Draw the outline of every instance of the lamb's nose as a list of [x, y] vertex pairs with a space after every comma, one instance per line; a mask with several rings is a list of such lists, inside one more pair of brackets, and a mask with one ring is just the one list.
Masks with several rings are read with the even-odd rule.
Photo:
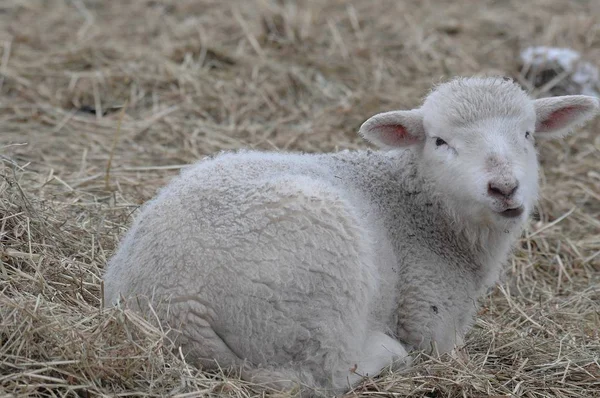
[[488, 184], [488, 193], [490, 196], [504, 199], [508, 199], [512, 197], [518, 188], [519, 184], [515, 179], [511, 181], [490, 181]]

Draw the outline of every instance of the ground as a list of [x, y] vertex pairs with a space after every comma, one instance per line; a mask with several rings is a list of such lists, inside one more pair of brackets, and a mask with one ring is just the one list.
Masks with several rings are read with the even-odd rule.
[[[84, 0], [3, 0], [0, 4], [0, 392], [0, 396], [201, 396], [218, 393], [238, 397], [258, 397], [262, 392], [228, 374], [206, 374], [183, 362], [159, 329], [125, 309], [102, 310], [101, 280], [103, 269], [140, 205], [185, 165], [217, 151], [246, 147], [273, 150], [330, 151], [368, 146], [357, 134], [358, 126], [375, 112], [416, 106], [433, 84], [456, 75], [501, 74], [515, 78], [537, 97], [546, 91], [532, 88], [517, 62], [519, 51], [529, 45], [563, 45], [582, 52], [588, 61], [600, 63], [600, 3], [594, 0], [471, 1], [286, 1], [152, 0], [118, 1]], [[541, 202], [506, 270], [506, 280], [485, 299], [466, 346], [468, 359], [419, 357], [413, 372], [367, 380], [349, 395], [437, 397], [600, 397], [600, 276], [600, 120], [596, 119], [563, 142], [544, 143], [539, 147], [543, 169]]]

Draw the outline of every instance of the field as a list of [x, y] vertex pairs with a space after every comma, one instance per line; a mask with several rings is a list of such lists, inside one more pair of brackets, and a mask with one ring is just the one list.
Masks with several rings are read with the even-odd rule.
[[[227, 373], [207, 374], [184, 362], [159, 329], [125, 309], [102, 310], [101, 280], [103, 268], [140, 206], [185, 165], [217, 151], [246, 147], [270, 150], [329, 151], [367, 146], [356, 133], [361, 123], [376, 112], [417, 106], [432, 85], [455, 75], [498, 74], [512, 77], [539, 95], [522, 74], [518, 59], [519, 50], [531, 45], [560, 45], [580, 51], [587, 60], [600, 65], [600, 3], [596, 1], [531, 0], [435, 1], [293, 1], [145, 0], [119, 1], [85, 0], [2, 0], [0, 12], [0, 396], [212, 396], [257, 397], [263, 392]], [[600, 121], [599, 117], [563, 142], [544, 142], [539, 148], [543, 169], [541, 202], [506, 270], [505, 280], [485, 301], [467, 343], [468, 360], [419, 357], [413, 372], [366, 380], [350, 396], [479, 397], [600, 397]]]

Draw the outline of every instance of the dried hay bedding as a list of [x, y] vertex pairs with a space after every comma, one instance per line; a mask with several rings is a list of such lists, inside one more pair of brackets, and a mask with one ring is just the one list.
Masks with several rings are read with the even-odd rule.
[[[600, 63], [600, 7], [597, 2], [532, 1], [528, 2], [483, 0], [476, 6], [467, 1], [418, 2], [278, 1], [223, 2], [212, 0], [106, 2], [87, 0], [30, 2], [5, 0], [0, 7], [0, 396], [259, 396], [260, 390], [236, 379], [234, 374], [207, 374], [185, 363], [158, 327], [125, 309], [101, 310], [101, 277], [103, 267], [138, 207], [184, 165], [216, 151], [246, 147], [317, 152], [365, 146], [355, 132], [362, 121], [377, 111], [415, 106], [433, 83], [454, 75], [501, 73], [518, 79], [536, 95], [544, 95], [551, 87], [536, 89], [521, 75], [516, 60], [520, 49], [531, 44], [573, 47], [591, 62]], [[413, 371], [369, 380], [349, 395], [437, 397], [517, 396], [528, 397], [600, 397], [600, 277], [600, 121], [596, 121], [563, 143], [543, 143], [540, 148], [544, 171], [539, 216], [532, 221], [507, 269], [506, 282], [485, 298], [479, 318], [467, 341], [468, 361], [421, 357]]]

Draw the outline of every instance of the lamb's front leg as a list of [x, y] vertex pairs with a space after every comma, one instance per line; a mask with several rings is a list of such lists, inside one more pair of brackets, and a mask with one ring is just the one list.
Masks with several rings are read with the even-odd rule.
[[367, 337], [361, 350], [359, 350], [352, 371], [346, 380], [339, 380], [334, 384], [342, 386], [345, 382], [354, 387], [358, 383], [365, 377], [374, 377], [378, 375], [387, 367], [396, 370], [408, 367], [412, 364], [412, 359], [403, 345], [398, 341], [382, 332], [371, 332]]

